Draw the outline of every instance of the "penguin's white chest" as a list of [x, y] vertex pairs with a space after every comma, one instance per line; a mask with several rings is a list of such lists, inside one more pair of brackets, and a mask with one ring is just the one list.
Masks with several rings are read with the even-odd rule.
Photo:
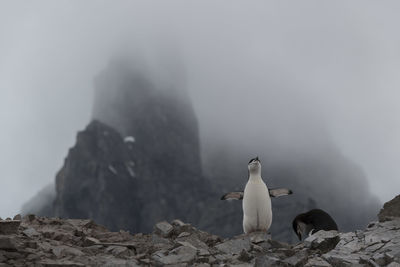
[[271, 201], [268, 189], [266, 185], [260, 177], [254, 178], [251, 177], [246, 185], [244, 192], [243, 203], [243, 228], [245, 233], [248, 233], [256, 231], [266, 231], [270, 228], [272, 221], [272, 214]]

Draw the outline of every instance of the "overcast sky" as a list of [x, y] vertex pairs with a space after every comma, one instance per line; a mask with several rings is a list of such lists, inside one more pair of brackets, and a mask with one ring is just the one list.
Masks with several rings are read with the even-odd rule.
[[[251, 116], [254, 112], [270, 111], [265, 103], [271, 103], [273, 88], [286, 88], [277, 105], [290, 111], [290, 104], [301, 100], [322, 120], [342, 153], [362, 167], [368, 178], [372, 191], [384, 202], [400, 193], [400, 33], [399, 1], [393, 1], [139, 1], [3, 1], [0, 7], [0, 217], [16, 215], [23, 204], [39, 190], [54, 180], [55, 174], [61, 167], [68, 150], [74, 144], [76, 132], [84, 128], [90, 119], [93, 91], [93, 77], [104, 67], [111, 56], [120, 50], [131, 51], [145, 58], [169, 57], [168, 51], [174, 51], [169, 55], [178, 55], [184, 69], [186, 84], [198, 115], [202, 138], [229, 130], [237, 136], [262, 123], [261, 117]], [[165, 81], [158, 69], [159, 80]], [[279, 112], [275, 119], [281, 120]]]

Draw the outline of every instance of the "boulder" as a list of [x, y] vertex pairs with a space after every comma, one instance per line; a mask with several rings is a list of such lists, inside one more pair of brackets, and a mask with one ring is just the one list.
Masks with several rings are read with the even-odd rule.
[[393, 199], [385, 203], [383, 207], [380, 211], [378, 215], [379, 221], [382, 222], [390, 220], [397, 218], [400, 219], [400, 194]]
[[325, 253], [331, 250], [336, 247], [337, 244], [339, 243], [340, 239], [339, 233], [336, 231], [327, 231], [321, 230], [317, 232], [306, 238], [304, 242], [306, 247], [313, 249], [317, 249], [324, 253]]
[[171, 235], [173, 230], [174, 229], [172, 225], [165, 221], [164, 221], [156, 224], [154, 230], [155, 233], [161, 235], [163, 237], [167, 237]]

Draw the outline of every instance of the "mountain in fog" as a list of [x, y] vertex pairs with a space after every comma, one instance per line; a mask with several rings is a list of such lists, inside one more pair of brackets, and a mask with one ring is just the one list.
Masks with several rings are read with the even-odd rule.
[[[273, 200], [274, 217], [271, 231], [276, 239], [294, 241], [295, 237], [291, 228], [291, 222], [295, 215], [315, 207], [325, 209], [336, 219], [341, 230], [353, 230], [363, 226], [373, 218], [379, 208], [378, 200], [371, 194], [364, 174], [361, 169], [340, 153], [324, 128], [317, 124], [292, 126], [293, 132], [286, 133], [291, 139], [286, 143], [282, 133], [278, 136], [266, 136], [264, 143], [232, 142], [224, 136], [215, 136], [210, 140], [200, 140], [197, 119], [189, 98], [180, 88], [163, 88], [144, 72], [123, 61], [113, 61], [95, 78], [95, 97], [92, 120], [84, 131], [78, 133], [76, 144], [69, 152], [63, 166], [56, 176], [55, 197], [48, 193], [47, 204], [40, 195], [30, 203], [46, 203], [41, 210], [32, 204], [25, 207], [25, 212], [32, 211], [43, 215], [73, 218], [91, 218], [113, 230], [126, 229], [135, 232], [148, 232], [154, 223], [161, 220], [181, 219], [213, 233], [225, 236], [232, 236], [242, 232], [242, 219], [241, 202], [220, 201], [220, 196], [228, 191], [243, 190], [247, 177], [247, 163], [250, 156], [260, 155], [263, 168], [263, 178], [269, 187], [287, 187], [295, 191], [293, 195]], [[262, 119], [272, 118], [272, 114], [256, 114]], [[206, 143], [203, 148], [203, 161], [200, 155], [200, 143]]]

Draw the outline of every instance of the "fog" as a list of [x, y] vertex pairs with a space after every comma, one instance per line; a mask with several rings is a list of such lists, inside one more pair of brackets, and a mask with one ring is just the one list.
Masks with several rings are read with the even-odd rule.
[[23, 204], [45, 186], [54, 181], [54, 177], [70, 147], [74, 144], [76, 132], [84, 128], [91, 118], [93, 95], [93, 79], [115, 55], [128, 55], [153, 76], [155, 81], [186, 89], [194, 105], [199, 121], [203, 150], [215, 142], [240, 143], [244, 146], [257, 148], [258, 143], [268, 140], [282, 146], [309, 149], [320, 139], [312, 133], [324, 131], [334, 141], [344, 155], [360, 166], [366, 173], [371, 191], [385, 202], [399, 193], [400, 183], [400, 116], [400, 90], [400, 67], [399, 2], [387, 1], [303, 1], [299, 2], [279, 1], [48, 1], [1, 1], [0, 6], [0, 177], [0, 217], [16, 215]]

